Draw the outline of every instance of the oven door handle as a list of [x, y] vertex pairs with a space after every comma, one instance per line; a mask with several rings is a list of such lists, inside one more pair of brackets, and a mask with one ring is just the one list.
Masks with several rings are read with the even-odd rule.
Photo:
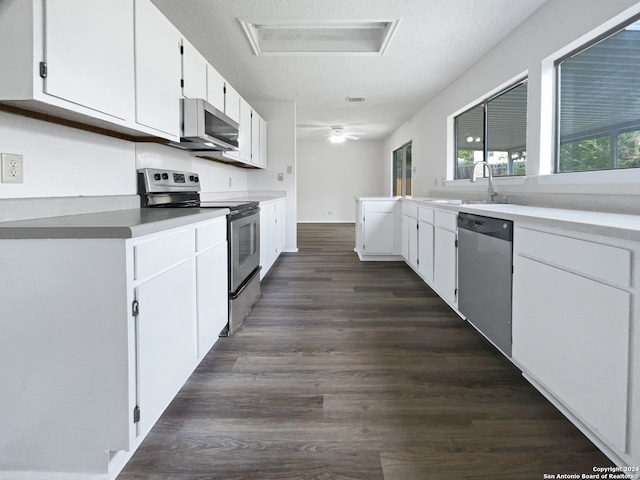
[[262, 267], [258, 266], [245, 280], [240, 287], [236, 292], [231, 292], [229, 297], [233, 300], [239, 297], [246, 288], [251, 282], [256, 275], [261, 271]]

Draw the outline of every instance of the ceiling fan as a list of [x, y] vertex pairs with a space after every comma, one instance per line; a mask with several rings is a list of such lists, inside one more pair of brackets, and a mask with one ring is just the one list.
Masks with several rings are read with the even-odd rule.
[[331, 129], [329, 136], [326, 140], [335, 143], [343, 143], [347, 139], [354, 140], [358, 140], [358, 137], [344, 133], [344, 126], [334, 125]]

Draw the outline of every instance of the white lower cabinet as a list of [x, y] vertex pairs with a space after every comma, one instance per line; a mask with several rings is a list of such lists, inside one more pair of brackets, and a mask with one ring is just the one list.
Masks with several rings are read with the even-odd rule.
[[[403, 259], [415, 271], [430, 285], [433, 283], [434, 263], [434, 209], [404, 201], [403, 201], [402, 206], [403, 215], [402, 220], [401, 250]], [[451, 268], [455, 268], [454, 264]]]
[[193, 274], [193, 259], [189, 258], [177, 266], [136, 287], [135, 296], [140, 306], [137, 322], [138, 403], [140, 411], [139, 435], [146, 435], [187, 379], [193, 370], [197, 359], [197, 333], [194, 297], [195, 280]]
[[420, 220], [419, 223], [418, 250], [419, 254], [418, 265], [418, 272], [426, 282], [430, 283], [433, 282], [434, 264], [434, 228], [433, 224]]
[[356, 201], [356, 244], [355, 249], [361, 260], [378, 260], [401, 259], [402, 240], [400, 212], [395, 213], [400, 204], [397, 199], [359, 198]]
[[407, 215], [402, 215], [402, 232], [401, 239], [402, 237], [401, 254], [405, 261], [416, 271], [418, 267], [418, 220]]
[[114, 478], [121, 469], [213, 343], [227, 310], [226, 236], [220, 242], [220, 232], [226, 232], [226, 219], [223, 217], [135, 238], [93, 238], [0, 240], [0, 266], [13, 274], [0, 276], [0, 290], [3, 295], [0, 322], [0, 363], [12, 366], [0, 370], [0, 382], [3, 391], [0, 424], [3, 437], [0, 447], [0, 477], [40, 479], [63, 478]]
[[286, 242], [286, 199], [284, 198], [261, 203], [260, 222], [260, 263], [262, 268], [261, 273], [261, 280], [266, 275], [282, 252]]
[[447, 303], [454, 307], [457, 305], [457, 236], [456, 213], [435, 210], [434, 249], [434, 287]]
[[[637, 417], [640, 399], [630, 396], [630, 337], [632, 318], [632, 251], [628, 248], [606, 244], [607, 239], [590, 237], [574, 232], [553, 232], [517, 227], [514, 234], [513, 321], [513, 359], [532, 382], [589, 431], [590, 435], [623, 460], [628, 451], [629, 431], [638, 458], [638, 432], [628, 417], [629, 411]], [[631, 408], [628, 402], [631, 397], [635, 403]]]
[[227, 278], [221, 272], [227, 272], [227, 246], [226, 241], [204, 252], [196, 257], [197, 299], [198, 343], [198, 358], [203, 358], [217, 340], [220, 333], [226, 325], [228, 320], [228, 297]]

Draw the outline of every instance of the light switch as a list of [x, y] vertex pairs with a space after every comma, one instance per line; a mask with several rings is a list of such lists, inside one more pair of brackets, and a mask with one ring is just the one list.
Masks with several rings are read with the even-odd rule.
[[278, 173], [277, 177], [278, 181], [283, 181], [284, 179], [284, 174], [282, 173]]

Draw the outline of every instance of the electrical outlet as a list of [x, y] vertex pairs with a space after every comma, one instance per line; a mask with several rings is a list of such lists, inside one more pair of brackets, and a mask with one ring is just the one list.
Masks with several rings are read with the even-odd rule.
[[231, 187], [232, 187], [232, 177], [228, 177], [228, 186]]
[[1, 154], [2, 174], [2, 183], [24, 183], [23, 172], [23, 156], [16, 154], [8, 154], [4, 153]]
[[293, 172], [293, 167], [291, 166], [287, 166], [287, 174], [292, 174]]

